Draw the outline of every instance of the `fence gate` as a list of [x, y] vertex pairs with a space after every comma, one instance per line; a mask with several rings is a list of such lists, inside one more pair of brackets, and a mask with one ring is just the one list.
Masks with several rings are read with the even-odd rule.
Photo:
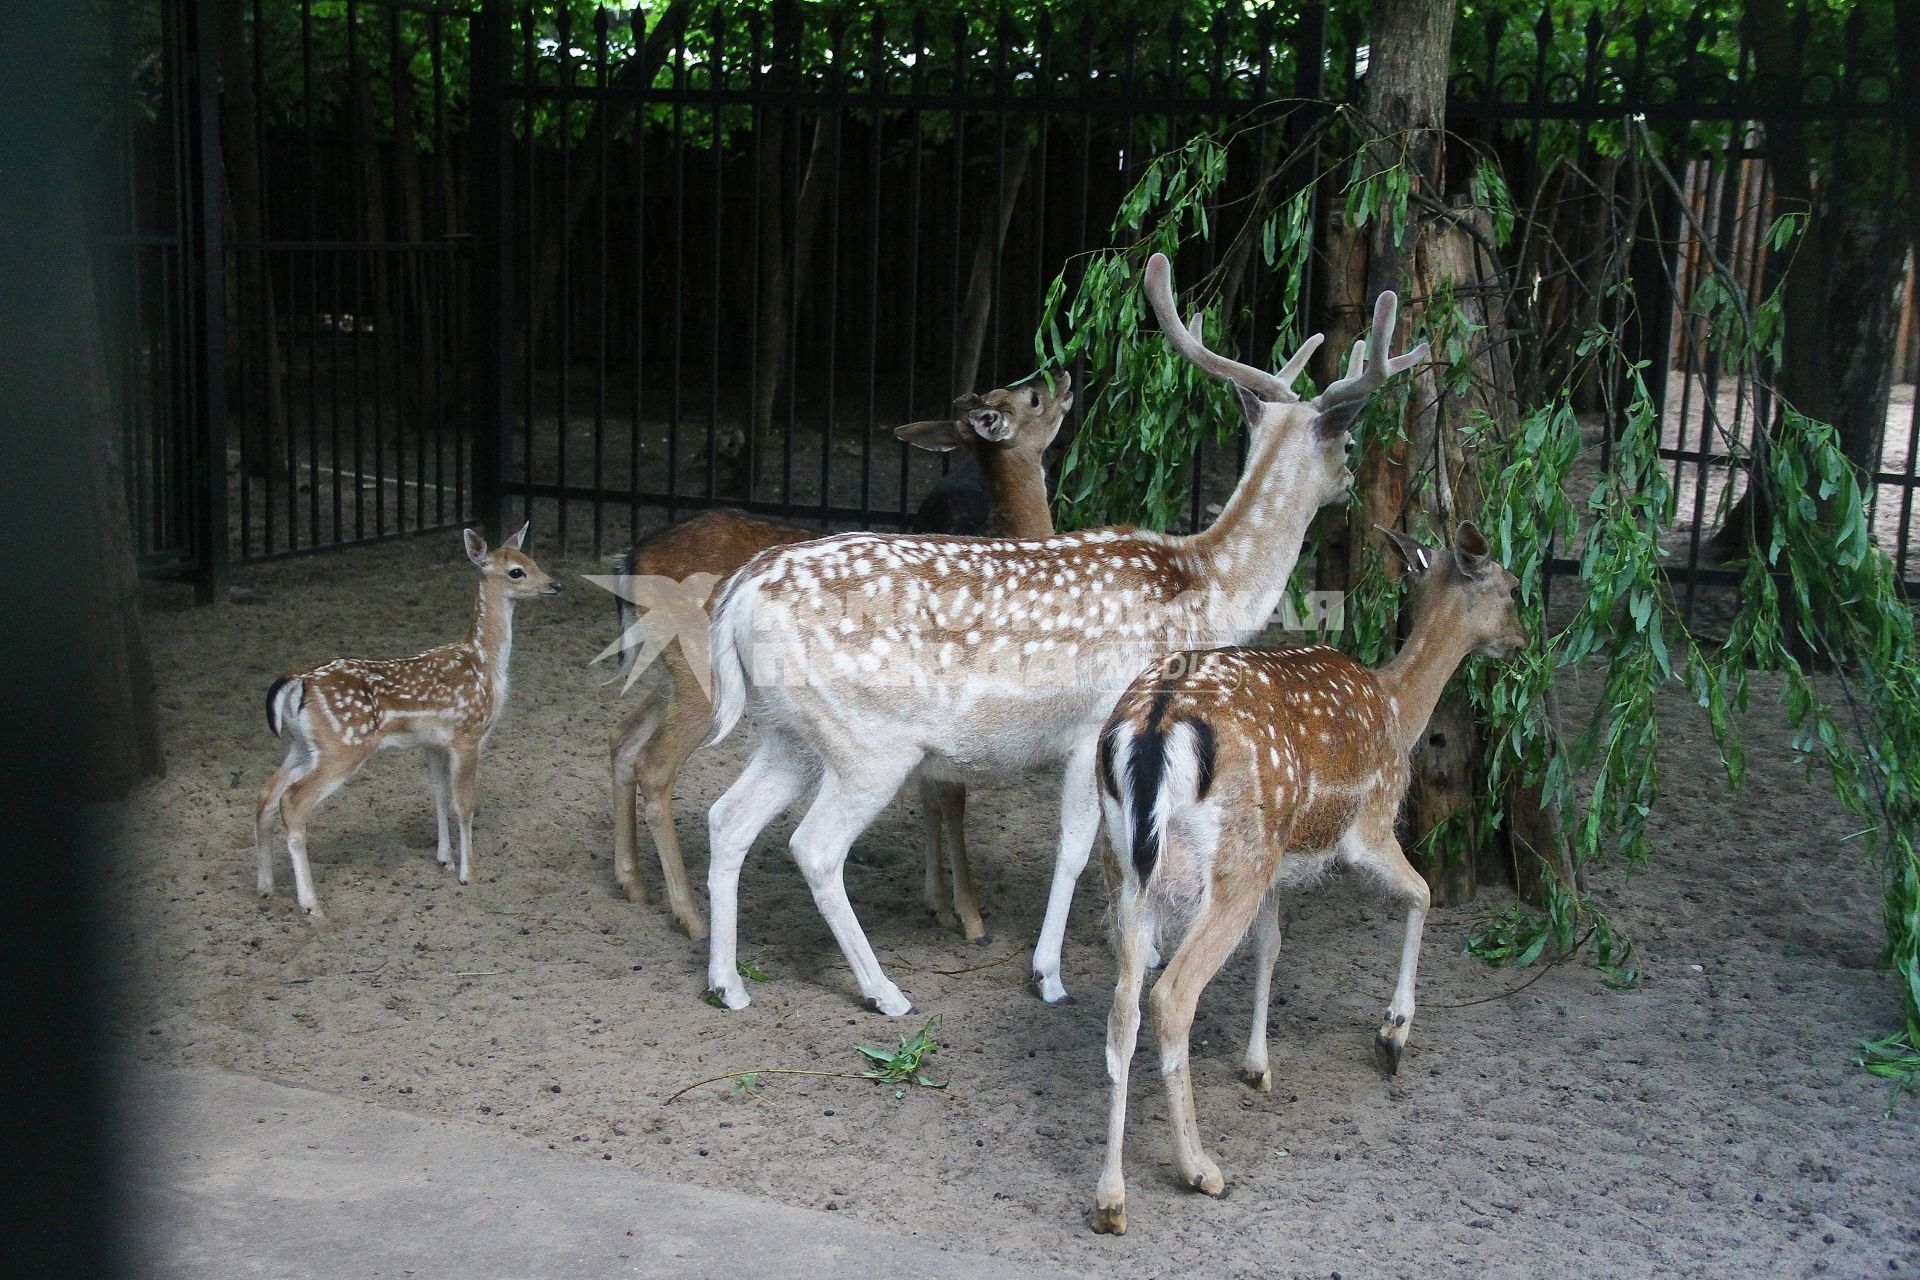
[[471, 104], [471, 6], [413, 0], [121, 0], [111, 5], [113, 98], [103, 158], [121, 191], [99, 236], [102, 294], [124, 424], [129, 490], [145, 570], [192, 573], [207, 596], [225, 566], [448, 527], [471, 517], [473, 243], [467, 158]]

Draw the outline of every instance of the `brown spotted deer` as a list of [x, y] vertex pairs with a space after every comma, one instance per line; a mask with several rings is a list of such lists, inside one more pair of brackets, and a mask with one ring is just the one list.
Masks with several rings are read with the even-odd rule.
[[[939, 523], [943, 532], [1009, 537], [1046, 535], [1053, 530], [1042, 460], [1074, 402], [1068, 374], [958, 398], [953, 419], [912, 423], [895, 429], [895, 437], [926, 450], [966, 452], [975, 469], [953, 472], [929, 495], [915, 524]], [[689, 885], [673, 822], [672, 797], [678, 773], [711, 728], [712, 708], [706, 692], [678, 643], [671, 643], [644, 672], [640, 701], [611, 736], [616, 877], [631, 902], [645, 903], [645, 888], [638, 871], [636, 831], [641, 814], [654, 841], [672, 914], [694, 941], [707, 937], [706, 923]], [[818, 539], [820, 530], [734, 511], [712, 511], [670, 526], [615, 559], [614, 574], [630, 582], [617, 594], [621, 668], [631, 665], [644, 619], [635, 624], [630, 580], [649, 577], [670, 584], [717, 584], [762, 550]], [[927, 830], [925, 894], [927, 908], [945, 928], [959, 928], [971, 942], [987, 940], [964, 840], [965, 786], [927, 777], [919, 786]], [[717, 587], [703, 604], [711, 610]]]
[[1256, 926], [1255, 1005], [1242, 1074], [1261, 1091], [1270, 1089], [1266, 1024], [1271, 978], [1281, 939], [1280, 894], [1308, 883], [1337, 861], [1375, 876], [1408, 907], [1398, 980], [1375, 1046], [1384, 1067], [1397, 1072], [1414, 1012], [1414, 981], [1429, 891], [1394, 837], [1396, 817], [1409, 780], [1409, 757], [1450, 677], [1470, 652], [1503, 656], [1525, 645], [1515, 577], [1492, 560], [1480, 530], [1463, 522], [1448, 553], [1384, 528], [1413, 579], [1411, 632], [1395, 659], [1371, 671], [1331, 648], [1227, 649], [1178, 654], [1138, 677], [1118, 701], [1101, 735], [1099, 775], [1106, 829], [1118, 973], [1105, 1050], [1112, 1089], [1107, 1151], [1096, 1195], [1094, 1230], [1121, 1234], [1127, 1228], [1122, 1160], [1129, 1068], [1140, 1022], [1140, 995], [1150, 955], [1170, 940], [1173, 954], [1148, 997], [1181, 1179], [1211, 1196], [1223, 1192], [1223, 1177], [1200, 1143], [1188, 1064], [1188, 1039], [1199, 994], [1246, 934]]
[[710, 810], [710, 988], [729, 1009], [750, 1002], [736, 970], [738, 876], [758, 831], [810, 787], [816, 794], [791, 840], [791, 851], [869, 1004], [888, 1015], [905, 1014], [911, 1004], [882, 971], [846, 897], [842, 872], [849, 845], [915, 770], [956, 779], [1004, 776], [1042, 763], [1063, 766], [1061, 831], [1047, 910], [1032, 964], [1036, 986], [1049, 1003], [1064, 1000], [1059, 955], [1074, 887], [1100, 821], [1094, 769], [1097, 734], [1117, 694], [1145, 663], [1173, 650], [1245, 640], [1262, 628], [1284, 591], [1314, 511], [1347, 492], [1347, 430], [1368, 397], [1389, 375], [1424, 357], [1424, 348], [1389, 361], [1396, 300], [1381, 295], [1369, 344], [1355, 348], [1347, 376], [1307, 402], [1291, 386], [1319, 339], [1311, 338], [1277, 375], [1217, 356], [1175, 312], [1167, 259], [1155, 254], [1146, 271], [1147, 291], [1163, 331], [1183, 357], [1235, 386], [1251, 434], [1247, 470], [1212, 528], [1187, 538], [1121, 527], [1035, 539], [966, 539], [905, 535], [849, 534], [762, 553], [729, 580], [711, 624], [716, 740], [750, 711], [762, 737], [745, 771]]
[[271, 836], [276, 823], [283, 824], [300, 907], [315, 920], [322, 919], [305, 847], [307, 820], [316, 806], [342, 785], [378, 750], [424, 746], [437, 820], [437, 859], [442, 866], [455, 867], [449, 840], [449, 807], [458, 825], [458, 881], [465, 886], [471, 875], [471, 824], [479, 756], [506, 702], [515, 601], [525, 597], [558, 594], [561, 589], [523, 550], [525, 527], [490, 551], [477, 530], [464, 530], [465, 551], [482, 575], [470, 630], [461, 640], [401, 659], [337, 659], [280, 676], [266, 694], [266, 715], [271, 731], [288, 742], [286, 758], [259, 795], [254, 834], [258, 893], [269, 896], [273, 887]]

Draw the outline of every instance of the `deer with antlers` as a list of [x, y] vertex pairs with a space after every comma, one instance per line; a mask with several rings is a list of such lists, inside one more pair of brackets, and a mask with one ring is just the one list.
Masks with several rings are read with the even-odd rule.
[[1276, 375], [1217, 355], [1175, 312], [1167, 259], [1156, 253], [1146, 269], [1147, 291], [1161, 327], [1180, 355], [1235, 387], [1251, 436], [1247, 469], [1214, 526], [1190, 538], [1112, 527], [1040, 539], [968, 539], [855, 533], [762, 553], [728, 581], [710, 628], [717, 741], [750, 710], [762, 737], [743, 774], [710, 810], [710, 989], [728, 1009], [750, 1003], [736, 969], [738, 878], [757, 832], [811, 786], [816, 795], [791, 839], [791, 851], [870, 1006], [893, 1016], [912, 1006], [881, 969], [844, 893], [843, 868], [849, 846], [914, 770], [957, 779], [1000, 776], [1041, 763], [1062, 763], [1061, 830], [1047, 909], [1032, 967], [1038, 992], [1051, 1003], [1066, 999], [1059, 975], [1060, 952], [1074, 885], [1089, 855], [1100, 816], [1094, 772], [1098, 732], [1119, 690], [1147, 661], [1174, 650], [1245, 640], [1262, 627], [1283, 594], [1314, 510], [1346, 493], [1348, 428], [1375, 387], [1424, 356], [1424, 347], [1390, 361], [1387, 350], [1397, 307], [1391, 292], [1380, 296], [1370, 341], [1354, 350], [1347, 376], [1307, 402], [1291, 386], [1319, 341], [1315, 336]]
[[[964, 395], [954, 402], [954, 417], [898, 426], [897, 439], [936, 452], [963, 451], [974, 466], [945, 478], [923, 504], [917, 525], [940, 525], [945, 533], [1002, 537], [1044, 536], [1053, 530], [1042, 460], [1073, 403], [1070, 377], [1063, 373], [1052, 379]], [[667, 645], [645, 671], [628, 675], [645, 681], [639, 702], [612, 735], [610, 750], [614, 790], [615, 872], [630, 902], [646, 901], [638, 868], [636, 838], [640, 813], [654, 841], [672, 914], [691, 939], [708, 935], [703, 914], [692, 893], [674, 828], [671, 800], [679, 771], [711, 727], [711, 703], [694, 666], [678, 642]], [[620, 664], [630, 670], [648, 621], [635, 617], [633, 581], [643, 578], [705, 592], [763, 550], [818, 539], [820, 530], [734, 511], [713, 511], [666, 528], [615, 559]], [[925, 777], [919, 786], [926, 825], [925, 899], [929, 914], [974, 942], [987, 941], [964, 838], [965, 786]], [[717, 588], [703, 603], [710, 610]]]
[[[491, 551], [477, 530], [463, 531], [465, 550], [482, 577], [469, 631], [461, 640], [403, 659], [337, 659], [280, 676], [266, 694], [266, 715], [271, 732], [287, 741], [287, 756], [259, 795], [254, 832], [258, 893], [269, 896], [273, 888], [271, 837], [276, 824], [283, 826], [300, 908], [317, 922], [322, 917], [309, 866], [305, 831], [310, 813], [381, 749], [425, 747], [437, 823], [437, 861], [456, 870], [460, 885], [470, 883], [472, 820], [479, 756], [506, 703], [515, 601], [532, 596], [559, 594], [561, 588], [522, 550], [528, 526], [524, 527]], [[449, 839], [449, 809], [458, 827], [457, 864]]]
[[1492, 559], [1481, 531], [1463, 522], [1447, 552], [1383, 528], [1412, 578], [1412, 629], [1396, 658], [1374, 671], [1325, 646], [1278, 650], [1235, 648], [1179, 654], [1134, 680], [1101, 731], [1099, 766], [1119, 968], [1105, 1049], [1112, 1088], [1107, 1153], [1097, 1189], [1094, 1230], [1121, 1234], [1127, 1228], [1122, 1160], [1129, 1067], [1137, 1038], [1144, 973], [1163, 939], [1177, 942], [1148, 999], [1181, 1178], [1211, 1196], [1223, 1191], [1223, 1177], [1200, 1143], [1188, 1063], [1188, 1037], [1200, 993], [1250, 929], [1256, 927], [1255, 1007], [1242, 1074], [1260, 1090], [1270, 1089], [1266, 1026], [1271, 977], [1281, 940], [1280, 893], [1310, 882], [1335, 862], [1378, 877], [1408, 908], [1397, 983], [1375, 1045], [1383, 1067], [1396, 1072], [1410, 1034], [1418, 953], [1431, 894], [1394, 837], [1397, 814], [1410, 780], [1409, 757], [1452, 673], [1472, 651], [1502, 657], [1525, 645], [1515, 577]]

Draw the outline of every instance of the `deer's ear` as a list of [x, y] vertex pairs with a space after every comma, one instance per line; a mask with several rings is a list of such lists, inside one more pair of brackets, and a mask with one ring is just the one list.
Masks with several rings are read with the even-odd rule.
[[967, 424], [973, 433], [983, 440], [1002, 443], [1014, 435], [1014, 424], [1007, 414], [992, 408], [974, 408], [967, 413]]
[[1375, 525], [1376, 529], [1385, 537], [1398, 553], [1407, 572], [1412, 576], [1420, 577], [1430, 572], [1435, 562], [1435, 554], [1433, 550], [1410, 535], [1383, 525]]
[[463, 541], [467, 554], [475, 566], [484, 570], [491, 566], [491, 558], [484, 538], [476, 528], [465, 528], [463, 532]]
[[1481, 530], [1472, 521], [1462, 521], [1456, 528], [1454, 536], [1454, 559], [1463, 576], [1469, 580], [1476, 580], [1486, 575], [1492, 563], [1490, 545]]
[[530, 521], [528, 521], [514, 534], [503, 542], [501, 546], [519, 551], [523, 547], [526, 536], [530, 528]]
[[1231, 382], [1231, 387], [1244, 419], [1249, 427], [1259, 426], [1262, 420], [1264, 403], [1254, 391], [1236, 382]]
[[912, 423], [897, 427], [894, 431], [896, 438], [922, 449], [939, 452], [950, 451], [960, 446], [964, 441], [962, 422], [952, 420], [936, 420]]

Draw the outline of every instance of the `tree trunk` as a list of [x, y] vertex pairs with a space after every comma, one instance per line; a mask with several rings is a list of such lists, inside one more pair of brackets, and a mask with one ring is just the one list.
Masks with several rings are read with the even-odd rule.
[[[1477, 416], [1512, 425], [1518, 416], [1501, 274], [1481, 246], [1492, 242], [1491, 221], [1483, 211], [1459, 200], [1436, 213], [1432, 205], [1445, 200], [1444, 107], [1455, 4], [1425, 0], [1376, 0], [1369, 38], [1371, 60], [1362, 95], [1368, 127], [1381, 131], [1369, 144], [1371, 171], [1403, 164], [1422, 203], [1410, 206], [1405, 233], [1396, 240], [1392, 218], [1378, 218], [1360, 233], [1336, 226], [1328, 237], [1329, 365], [1341, 363], [1381, 290], [1399, 290], [1403, 302], [1395, 348], [1411, 346], [1410, 331], [1443, 323], [1464, 325], [1477, 352], [1474, 378], [1464, 394], [1441, 389], [1430, 368], [1414, 374], [1400, 432], [1368, 436], [1355, 469], [1358, 499], [1348, 511], [1346, 566], [1351, 581], [1378, 525], [1402, 529], [1424, 526], [1434, 537], [1449, 538], [1457, 520], [1477, 513], [1483, 503], [1479, 466], [1466, 447], [1466, 428]], [[1491, 787], [1500, 786], [1509, 800], [1507, 836], [1530, 873], [1542, 858], [1557, 869], [1567, 863], [1551, 816], [1519, 785], [1483, 776], [1483, 735], [1465, 690], [1456, 687], [1443, 696], [1413, 755], [1403, 845], [1442, 905], [1470, 899], [1483, 878], [1504, 877], [1509, 860], [1484, 856], [1496, 833], [1475, 829], [1475, 801]], [[1450, 295], [1455, 318], [1430, 313], [1435, 300]]]
[[978, 378], [993, 301], [994, 259], [1002, 247], [1029, 168], [1034, 147], [1034, 137], [1023, 133], [1005, 175], [994, 219], [978, 228], [971, 256], [968, 282], [958, 323], [960, 328], [953, 387], [955, 395], [980, 390]]
[[766, 274], [760, 294], [759, 353], [756, 369], [751, 446], [758, 456], [772, 450], [775, 403], [786, 376], [791, 314], [805, 294], [809, 282], [812, 251], [824, 202], [828, 158], [830, 117], [823, 113], [816, 122], [807, 161], [797, 197], [790, 256], [783, 246], [781, 160], [788, 127], [784, 121], [768, 133], [779, 142], [763, 147], [761, 167], [762, 229], [762, 251]]
[[[228, 351], [230, 360], [239, 357], [248, 333], [255, 334], [263, 365], [247, 391], [240, 421], [243, 464], [255, 475], [268, 474], [287, 451], [286, 357], [280, 342], [277, 310], [268, 255], [256, 254], [257, 271], [235, 271], [240, 313]], [[257, 149], [257, 107], [246, 35], [246, 0], [225, 0], [219, 10], [221, 61], [221, 142], [231, 225], [236, 238], [258, 242], [265, 236]], [[247, 447], [247, 424], [260, 424], [265, 439], [258, 450]]]

